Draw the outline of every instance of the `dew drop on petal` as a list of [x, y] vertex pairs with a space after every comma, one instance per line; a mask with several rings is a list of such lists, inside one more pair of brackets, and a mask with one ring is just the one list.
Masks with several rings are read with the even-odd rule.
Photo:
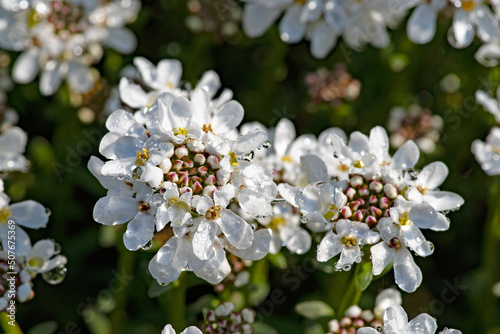
[[141, 249], [146, 251], [150, 249], [151, 249], [151, 248], [153, 244], [153, 240], [149, 240], [142, 248], [141, 246]]
[[49, 217], [52, 213], [52, 212], [49, 208], [45, 208], [46, 213]]
[[265, 148], [270, 148], [271, 146], [271, 144], [269, 140], [266, 140], [263, 144], [262, 146]]
[[281, 246], [285, 246], [286, 244], [283, 240], [281, 243]]
[[376, 329], [379, 333], [383, 333], [384, 331], [383, 327], [381, 326], [377, 326]]
[[351, 269], [351, 265], [347, 264], [345, 265], [341, 268], [345, 271], [349, 271]]
[[61, 283], [64, 279], [68, 270], [64, 267], [57, 267], [53, 269], [46, 272], [42, 273], [42, 278], [48, 283], [53, 285]]
[[158, 282], [159, 285], [162, 286], [166, 286], [169, 284], [165, 283]]
[[435, 248], [434, 244], [431, 242], [429, 242], [429, 247], [432, 255], [433, 251], [434, 253]]
[[55, 242], [54, 243], [54, 255], [57, 255], [61, 253], [62, 249], [61, 245], [59, 243]]

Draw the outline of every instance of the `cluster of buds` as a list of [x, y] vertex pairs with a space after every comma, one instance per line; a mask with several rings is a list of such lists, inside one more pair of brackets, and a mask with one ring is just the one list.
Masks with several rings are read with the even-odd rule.
[[[79, 33], [85, 30], [84, 19], [84, 12], [83, 7], [71, 1], [63, 0], [54, 0], [50, 3], [51, 11], [47, 17], [47, 21], [53, 24], [55, 31], [60, 34], [68, 33], [72, 34]], [[38, 13], [34, 12], [33, 17], [34, 23], [39, 20]]]
[[255, 314], [253, 310], [246, 308], [239, 312], [234, 312], [234, 303], [226, 302], [219, 305], [215, 310], [211, 310], [207, 312], [204, 318], [203, 333], [212, 334], [210, 333], [223, 334], [250, 334], [254, 332], [252, 324], [254, 322]]
[[[368, 179], [360, 175], [351, 175], [348, 187], [343, 191], [347, 198], [347, 203], [338, 213], [330, 217], [324, 217], [333, 222], [339, 219], [348, 219], [359, 222], [364, 222], [373, 229], [381, 217], [389, 217], [389, 209], [393, 206], [393, 202], [399, 194], [398, 187], [392, 183], [381, 180]], [[330, 210], [327, 214], [333, 215]]]
[[344, 64], [337, 64], [331, 71], [323, 67], [319, 68], [316, 72], [308, 73], [305, 79], [305, 82], [313, 102], [317, 104], [323, 102], [328, 102], [335, 106], [339, 106], [343, 100], [351, 101], [356, 99], [359, 95], [361, 87], [361, 84], [359, 80], [355, 79], [348, 73]]
[[375, 328], [382, 328], [383, 322], [375, 316], [371, 310], [362, 310], [358, 305], [353, 305], [347, 309], [344, 316], [339, 320], [331, 320], [328, 324], [328, 334], [357, 334], [358, 329], [369, 326]]

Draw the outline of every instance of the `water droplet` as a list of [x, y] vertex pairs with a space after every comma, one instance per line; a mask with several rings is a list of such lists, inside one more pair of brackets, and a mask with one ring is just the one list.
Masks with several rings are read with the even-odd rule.
[[351, 269], [351, 265], [347, 264], [345, 265], [341, 268], [345, 271], [349, 271]]
[[52, 212], [49, 208], [45, 208], [46, 213], [49, 217], [52, 213]]
[[281, 246], [285, 246], [286, 244], [283, 240], [281, 243]]
[[270, 141], [266, 140], [263, 144], [262, 146], [265, 148], [270, 148], [271, 146], [271, 145]]
[[191, 270], [188, 264], [187, 264], [185, 268], [183, 268], [183, 271], [191, 271]]
[[123, 175], [118, 175], [117, 178], [119, 180], [124, 180], [125, 178], [125, 176]]
[[54, 243], [54, 255], [57, 255], [61, 253], [62, 249], [61, 245], [59, 243], [55, 242]]
[[42, 278], [48, 283], [53, 285], [61, 283], [64, 279], [68, 270], [64, 267], [57, 267], [49, 271], [42, 273]]
[[150, 249], [151, 249], [151, 248], [153, 244], [153, 240], [149, 240], [141, 249], [146, 251]]
[[433, 243], [431, 242], [429, 242], [429, 246], [431, 253], [433, 253], [435, 249], [435, 247]]
[[169, 284], [165, 283], [158, 282], [159, 285], [162, 286], [166, 286]]
[[377, 326], [376, 329], [379, 333], [383, 333], [384, 331], [383, 327], [381, 326]]

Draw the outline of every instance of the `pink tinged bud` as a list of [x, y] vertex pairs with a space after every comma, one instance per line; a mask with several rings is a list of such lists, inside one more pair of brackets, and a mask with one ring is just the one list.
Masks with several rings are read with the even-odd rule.
[[355, 175], [351, 177], [350, 181], [350, 185], [355, 188], [358, 188], [362, 186], [364, 182], [364, 180], [361, 176], [357, 175]]
[[199, 182], [201, 184], [203, 180], [203, 179], [197, 176], [192, 176], [191, 178], [191, 182]]
[[241, 328], [243, 332], [243, 334], [250, 334], [254, 333], [254, 327], [253, 329], [252, 325], [248, 324], [244, 324]]
[[177, 148], [174, 153], [177, 158], [180, 159], [184, 158], [184, 157], [188, 156], [189, 152], [189, 151], [185, 146], [181, 146]]
[[356, 334], [357, 332], [355, 328], [351, 327], [347, 330], [347, 333], [350, 334]]
[[356, 195], [356, 190], [350, 187], [346, 190], [345, 194], [349, 200], [353, 200], [353, 199]]
[[369, 210], [370, 210], [371, 215], [372, 215], [376, 217], [381, 217], [383, 215], [383, 211], [380, 209], [376, 207], [371, 206]]
[[390, 200], [386, 197], [382, 197], [379, 201], [379, 208], [383, 210], [384, 210], [389, 208], [391, 204]]
[[208, 174], [208, 168], [206, 166], [202, 166], [197, 169], [199, 174], [202, 176], [204, 176]]
[[230, 332], [233, 333], [239, 333], [238, 331], [240, 326], [237, 324], [232, 324], [229, 329], [230, 329]]
[[397, 197], [398, 193], [398, 191], [395, 185], [389, 183], [389, 184], [384, 185], [384, 194], [390, 199], [394, 199]]
[[233, 324], [240, 324], [242, 320], [242, 318], [240, 314], [236, 312], [232, 312], [230, 316], [230, 318]]
[[207, 160], [209, 167], [215, 170], [220, 168], [220, 159], [217, 157], [213, 155], [210, 155]]
[[388, 210], [386, 210], [383, 215], [385, 217], [390, 217], [390, 211]]
[[352, 305], [354, 306], [350, 306], [345, 312], [345, 316], [346, 316], [352, 319], [358, 318], [361, 314], [362, 313], [362, 309], [358, 306], [356, 305]]
[[173, 183], [177, 183], [179, 179], [177, 173], [173, 172], [169, 173], [168, 172], [167, 179]]
[[191, 168], [189, 171], [189, 175], [196, 175], [197, 173], [197, 169], [195, 168]]
[[194, 164], [192, 160], [186, 159], [188, 160], [184, 160], [184, 167], [187, 168], [193, 168], [194, 166]]
[[194, 194], [198, 194], [202, 192], [203, 188], [203, 186], [199, 183], [201, 182], [195, 182], [191, 187], [193, 191]]
[[340, 212], [343, 218], [346, 219], [350, 218], [352, 216], [352, 212], [351, 208], [350, 208], [346, 206], [344, 206], [341, 210]]
[[376, 193], [380, 193], [383, 189], [383, 186], [381, 182], [377, 181], [372, 181], [369, 186], [370, 190]]
[[214, 175], [210, 175], [205, 178], [205, 185], [214, 185], [216, 181], [216, 177]]
[[189, 177], [186, 175], [179, 177], [178, 185], [179, 184], [181, 186], [188, 186], [189, 182]]
[[219, 319], [217, 322], [218, 327], [223, 328], [227, 327], [228, 323], [227, 325], [227, 320], [223, 319]]
[[364, 218], [363, 213], [359, 210], [357, 211], [353, 214], [352, 219], [356, 221], [362, 222]]
[[359, 207], [360, 206], [360, 202], [358, 201], [353, 201], [349, 203], [349, 206], [352, 211], [356, 211]]
[[359, 192], [360, 196], [364, 197], [368, 197], [370, 195], [370, 191], [366, 185], [362, 186], [358, 191]]
[[341, 327], [344, 327], [351, 326], [352, 322], [352, 320], [348, 317], [343, 317], [340, 321], [340, 322]]
[[365, 326], [365, 325], [364, 321], [360, 319], [357, 319], [353, 322], [353, 326], [357, 328], [360, 328]]
[[185, 186], [185, 187], [180, 188], [179, 192], [181, 195], [185, 193], [191, 193], [194, 191], [189, 187]]
[[368, 201], [370, 204], [374, 204], [378, 203], [378, 199], [379, 200], [377, 196], [375, 195], [371, 195]]
[[172, 165], [172, 169], [176, 170], [180, 170], [182, 168], [183, 162], [182, 160], [175, 160]]
[[343, 328], [344, 329], [341, 329], [339, 333], [342, 334], [348, 334], [347, 330]]
[[364, 200], [361, 198], [359, 198], [358, 201], [360, 204], [360, 206], [364, 206], [365, 204], [365, 200]]
[[371, 228], [373, 228], [377, 223], [377, 219], [373, 216], [369, 215], [371, 216], [369, 216], [365, 219], [365, 223]]
[[164, 160], [163, 160], [159, 167], [161, 167], [160, 168], [164, 174], [169, 172], [172, 166], [170, 159], [166, 159]]
[[196, 154], [194, 158], [194, 160], [195, 164], [200, 165], [200, 166], [205, 164], [206, 163], [206, 159], [204, 155], [202, 154]]
[[214, 330], [212, 326], [213, 325], [209, 325], [205, 327], [204, 332], [205, 333], [209, 334], [213, 334], [214, 332]]
[[374, 318], [373, 312], [372, 312], [369, 310], [365, 310], [362, 312], [361, 319], [364, 320], [366, 322], [371, 322]]
[[206, 196], [212, 197], [213, 193], [216, 189], [215, 187], [210, 185], [211, 186], [208, 186], [204, 187], [203, 191], [203, 195]]
[[328, 322], [328, 327], [329, 331], [335, 333], [339, 333], [340, 329], [340, 325], [338, 321], [339, 320], [332, 320]]
[[[210, 322], [215, 322], [216, 320], [216, 316], [214, 311], [212, 310], [211, 310], [207, 312], [206, 319]], [[211, 327], [210, 325], [209, 327]]]

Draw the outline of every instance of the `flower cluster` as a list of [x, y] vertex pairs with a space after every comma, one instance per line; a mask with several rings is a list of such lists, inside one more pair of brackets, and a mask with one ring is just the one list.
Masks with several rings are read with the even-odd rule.
[[[58, 284], [64, 279], [66, 272], [66, 257], [60, 255], [60, 246], [51, 240], [41, 240], [32, 245], [28, 234], [24, 231], [23, 227], [38, 229], [46, 226], [50, 216], [44, 206], [37, 202], [29, 200], [11, 204], [10, 199], [4, 191], [4, 182], [0, 178], [0, 239], [1, 243], [0, 250], [0, 310], [4, 310], [12, 305], [11, 298], [23, 302], [33, 298], [32, 281], [39, 273], [50, 284]], [[27, 138], [26, 133], [21, 129], [13, 125], [17, 122], [18, 117], [15, 111], [7, 108], [0, 112], [0, 171], [5, 176], [7, 172], [20, 171], [26, 171], [28, 163], [23, 154], [25, 149]]]
[[0, 19], [2, 23], [0, 30], [0, 46], [6, 50], [22, 51], [13, 68], [13, 80], [18, 83], [32, 82], [40, 71], [40, 92], [44, 95], [52, 95], [57, 91], [63, 79], [67, 81], [71, 89], [81, 94], [91, 90], [97, 77], [90, 67], [101, 59], [103, 52], [102, 46], [108, 46], [122, 53], [130, 53], [135, 50], [137, 42], [132, 32], [122, 26], [134, 20], [140, 8], [140, 0], [85, 1], [73, 0], [41, 0], [35, 1], [15, 0], [13, 1], [3, 1], [0, 10]]
[[[246, 308], [239, 312], [234, 311], [235, 305], [230, 302], [225, 302], [220, 304], [216, 309], [207, 311], [204, 315], [204, 322], [201, 330], [193, 325], [187, 328], [179, 334], [213, 334], [252, 334], [254, 331], [252, 324], [255, 318], [255, 313], [252, 309]], [[175, 334], [175, 332], [171, 325], [167, 324], [163, 329], [162, 334]]]
[[413, 292], [421, 284], [422, 274], [413, 260], [410, 250], [420, 256], [430, 256], [435, 248], [423, 235], [421, 229], [430, 229], [436, 231], [443, 231], [449, 228], [450, 223], [445, 215], [448, 211], [458, 209], [464, 202], [463, 198], [456, 194], [438, 189], [448, 174], [447, 166], [441, 162], [434, 162], [425, 167], [419, 172], [413, 169], [419, 158], [419, 149], [413, 141], [409, 141], [400, 147], [392, 157], [389, 153], [389, 140], [384, 128], [376, 127], [371, 130], [369, 137], [357, 131], [351, 134], [348, 143], [345, 135], [337, 129], [330, 130], [327, 137], [320, 138], [317, 150], [320, 154], [307, 154], [300, 157], [302, 168], [309, 184], [303, 188], [283, 183], [278, 186], [280, 195], [301, 212], [303, 221], [316, 232], [327, 231], [319, 246], [317, 255], [318, 261], [326, 261], [340, 254], [340, 259], [334, 264], [337, 270], [349, 270], [353, 264], [361, 262], [365, 251], [370, 251], [374, 275], [379, 275], [392, 261], [395, 274], [395, 280], [399, 287], [408, 292]]
[[436, 31], [436, 23], [438, 14], [448, 8], [453, 14], [453, 23], [449, 30], [448, 39], [451, 45], [457, 48], [469, 47], [476, 35], [485, 44], [476, 55], [477, 60], [490, 66], [497, 63], [490, 58], [498, 58], [499, 50], [498, 42], [499, 30], [498, 18], [500, 7], [496, 2], [492, 2], [492, 8], [479, 0], [463, 0], [459, 1], [445, 0], [401, 0], [393, 2], [383, 1], [362, 1], [348, 2], [336, 0], [274, 0], [270, 1], [254, 0], [246, 0], [243, 19], [243, 27], [249, 37], [259, 37], [283, 14], [279, 24], [280, 38], [287, 43], [296, 43], [305, 38], [311, 42], [310, 48], [312, 55], [318, 58], [324, 58], [336, 46], [339, 36], [353, 49], [359, 50], [367, 44], [379, 48], [387, 47], [391, 41], [387, 29], [396, 27], [404, 18], [410, 10], [412, 10], [407, 27], [408, 38], [419, 45], [432, 41]]
[[422, 108], [416, 105], [412, 105], [406, 110], [401, 107], [395, 107], [390, 111], [388, 123], [388, 129], [390, 133], [390, 142], [393, 147], [398, 148], [404, 144], [408, 140], [413, 140], [418, 146], [421, 151], [425, 153], [431, 153], [436, 149], [436, 144], [439, 140], [443, 125], [443, 119], [438, 115], [434, 115], [431, 110]]
[[[94, 209], [94, 219], [101, 224], [112, 225], [128, 223], [123, 239], [125, 246], [132, 251], [149, 247], [156, 233], [166, 228], [173, 230], [173, 235], [159, 250], [149, 264], [149, 270], [159, 283], [167, 284], [177, 279], [183, 270], [189, 270], [212, 284], [216, 284], [229, 274], [230, 268], [224, 249], [243, 259], [258, 260], [268, 254], [271, 237], [267, 229], [255, 230], [229, 206], [236, 203], [241, 210], [255, 218], [272, 215], [271, 201], [277, 196], [277, 187], [273, 180], [273, 172], [251, 161], [250, 157], [255, 150], [267, 146], [267, 132], [255, 130], [240, 136], [235, 129], [242, 119], [244, 112], [241, 104], [224, 96], [213, 99], [219, 85], [218, 76], [212, 72], [206, 73], [193, 91], [186, 91], [176, 87], [180, 76], [172, 77], [171, 67], [163, 65], [176, 63], [163, 61], [156, 67], [140, 68], [141, 74], [156, 89], [146, 94], [138, 85], [122, 80], [120, 87], [120, 97], [145, 97], [142, 101], [134, 105], [139, 110], [134, 114], [121, 109], [113, 112], [106, 121], [109, 132], [101, 140], [100, 153], [110, 160], [103, 162], [94, 156], [89, 162], [89, 168], [109, 193], [97, 202]], [[135, 59], [135, 65], [146, 64], [143, 59]], [[154, 100], [151, 105], [147, 104], [150, 99]], [[165, 83], [170, 83], [164, 91]]]

